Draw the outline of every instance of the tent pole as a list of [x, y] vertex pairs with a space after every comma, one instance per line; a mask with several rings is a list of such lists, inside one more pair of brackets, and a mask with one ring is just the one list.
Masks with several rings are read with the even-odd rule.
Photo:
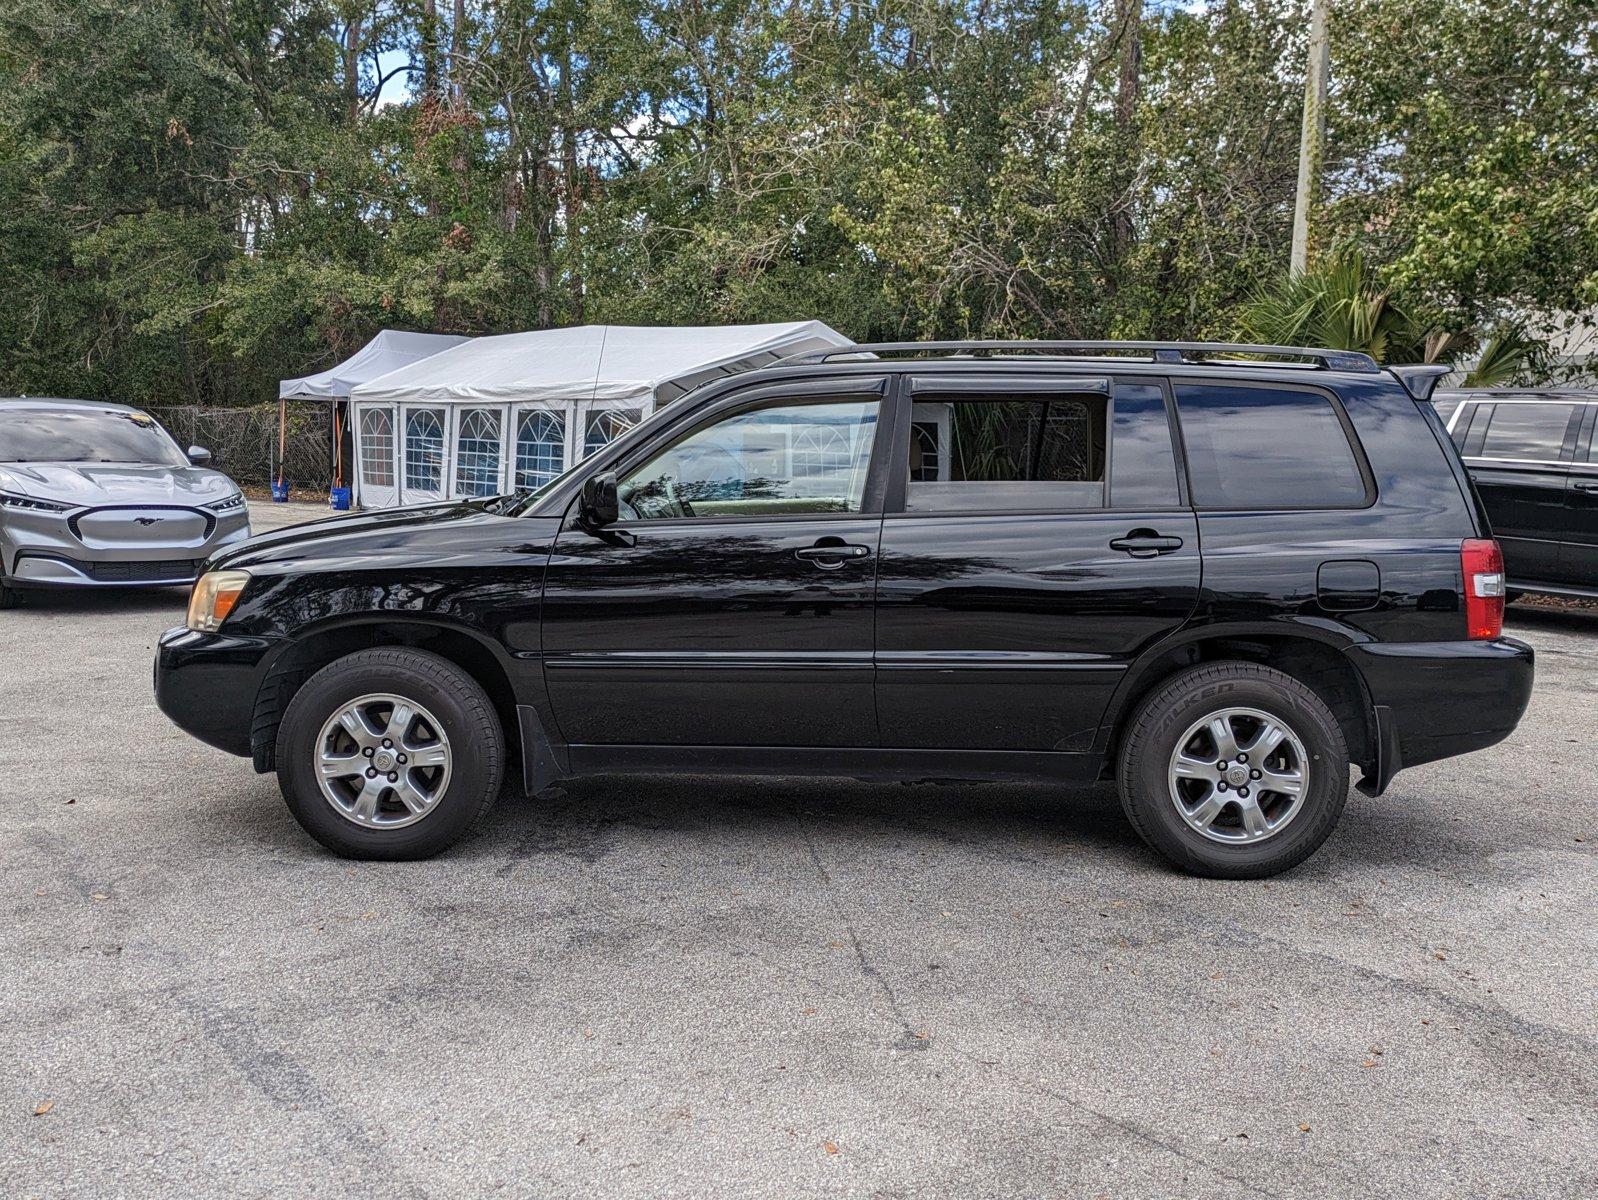
[[286, 399], [280, 397], [280, 411], [277, 482], [281, 487], [283, 483], [283, 465], [286, 448]]

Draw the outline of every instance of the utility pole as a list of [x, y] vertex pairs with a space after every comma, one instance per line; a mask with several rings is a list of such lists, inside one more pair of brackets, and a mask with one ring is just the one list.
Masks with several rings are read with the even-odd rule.
[[1326, 126], [1325, 111], [1329, 62], [1329, 40], [1327, 26], [1326, 0], [1313, 0], [1309, 39], [1305, 94], [1290, 261], [1290, 273], [1296, 277], [1308, 268], [1311, 211], [1318, 203], [1323, 162]]

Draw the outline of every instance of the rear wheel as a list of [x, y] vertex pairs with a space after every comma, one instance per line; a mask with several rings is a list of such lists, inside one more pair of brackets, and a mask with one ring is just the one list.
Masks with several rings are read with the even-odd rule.
[[1340, 727], [1325, 703], [1299, 681], [1278, 671], [1251, 663], [1219, 663], [1186, 670], [1162, 685], [1140, 706], [1122, 743], [1118, 781], [1122, 805], [1130, 822], [1149, 845], [1189, 872], [1221, 878], [1258, 878], [1290, 869], [1313, 853], [1328, 837], [1346, 802], [1349, 761]]
[[431, 653], [409, 649], [372, 649], [342, 657], [308, 679], [291, 700], [278, 733], [276, 755], [280, 787], [292, 813], [307, 832], [329, 850], [351, 858], [401, 860], [431, 857], [454, 843], [489, 809], [500, 791], [505, 739], [492, 703], [479, 684], [454, 663]]

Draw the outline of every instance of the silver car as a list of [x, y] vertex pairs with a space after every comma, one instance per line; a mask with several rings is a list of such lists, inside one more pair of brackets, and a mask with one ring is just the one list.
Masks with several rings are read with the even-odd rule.
[[211, 553], [250, 536], [248, 513], [243, 494], [227, 476], [208, 468], [210, 453], [196, 446], [184, 452], [150, 415], [122, 405], [71, 400], [0, 398], [0, 609], [17, 603], [19, 589], [35, 587], [169, 586], [192, 583]]

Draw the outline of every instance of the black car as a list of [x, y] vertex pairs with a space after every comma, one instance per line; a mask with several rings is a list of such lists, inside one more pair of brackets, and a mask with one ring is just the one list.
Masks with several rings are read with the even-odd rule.
[[1463, 390], [1438, 392], [1435, 399], [1487, 511], [1494, 533], [1502, 546], [1510, 588], [1598, 598], [1598, 393], [1577, 391]]
[[646, 772], [1084, 782], [1114, 776], [1129, 820], [1149, 843], [1185, 869], [1222, 877], [1263, 877], [1301, 862], [1327, 838], [1345, 802], [1351, 762], [1374, 797], [1400, 768], [1492, 745], [1514, 729], [1532, 689], [1533, 651], [1502, 635], [1503, 566], [1428, 393], [1436, 368], [1381, 368], [1361, 354], [1274, 347], [1076, 342], [895, 344], [813, 355], [704, 385], [541, 489], [512, 496], [364, 514], [265, 535], [215, 559], [194, 591], [187, 627], [161, 637], [154, 681], [160, 706], [194, 736], [276, 772], [290, 807], [311, 836], [344, 856], [397, 859], [431, 855], [457, 840], [495, 799], [507, 769], [533, 794], [569, 776]]

